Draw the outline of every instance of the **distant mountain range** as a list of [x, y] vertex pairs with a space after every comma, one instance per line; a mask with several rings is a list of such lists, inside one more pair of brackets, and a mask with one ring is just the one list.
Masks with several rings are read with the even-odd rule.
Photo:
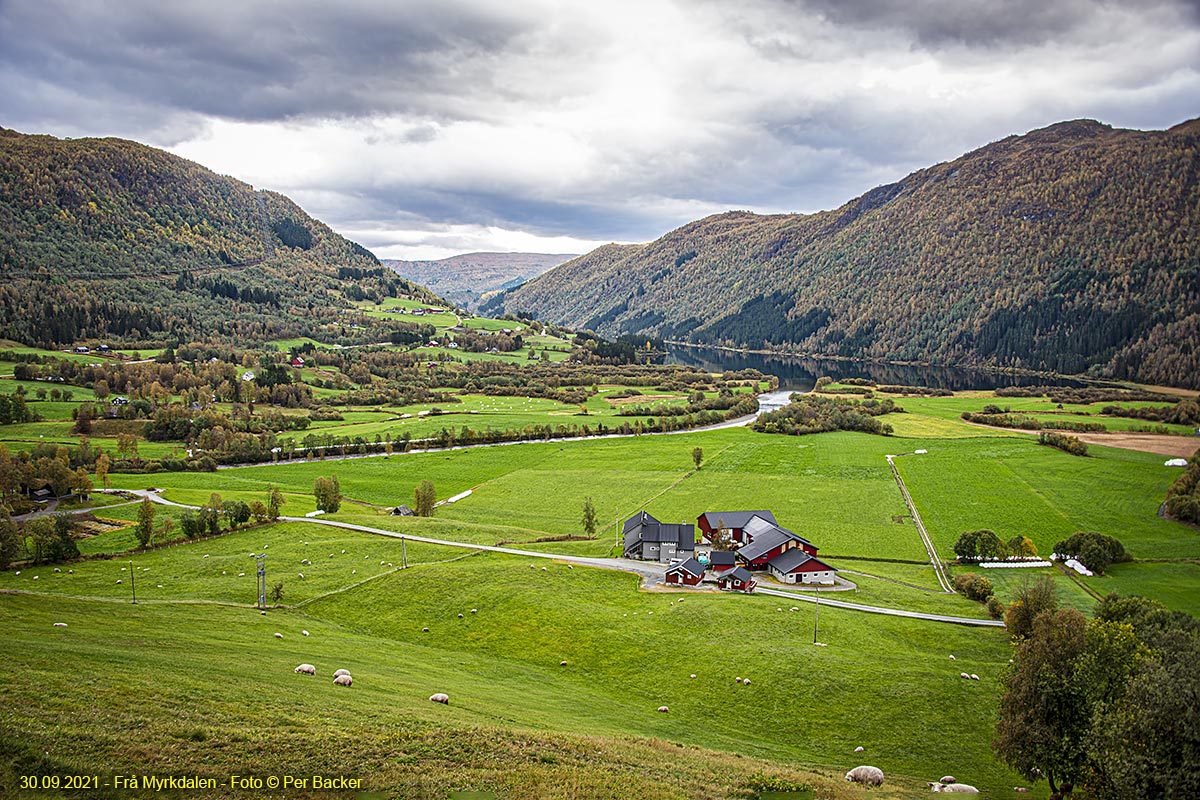
[[1090, 120], [1076, 120], [1009, 137], [867, 193], [837, 209], [806, 215], [760, 215], [735, 211], [692, 222], [646, 245], [604, 246], [483, 303], [484, 311], [534, 312], [539, 318], [608, 335], [646, 334], [687, 342], [773, 351], [965, 365], [999, 365], [1108, 376], [1200, 388], [1200, 119], [1162, 131], [1121, 130]]
[[494, 292], [515, 287], [577, 256], [573, 254], [475, 252], [432, 261], [411, 261], [384, 259], [383, 263], [401, 276], [429, 288], [443, 297], [473, 309], [481, 299]]
[[[434, 295], [386, 270], [369, 251], [343, 238], [281, 194], [262, 190], [157, 149], [122, 139], [62, 139], [0, 130], [0, 338], [52, 347], [95, 337], [133, 342], [212, 339], [242, 343], [311, 334], [323, 339], [341, 338], [349, 327], [343, 310], [351, 301], [404, 293], [434, 299]], [[350, 338], [367, 336], [367, 321]]]

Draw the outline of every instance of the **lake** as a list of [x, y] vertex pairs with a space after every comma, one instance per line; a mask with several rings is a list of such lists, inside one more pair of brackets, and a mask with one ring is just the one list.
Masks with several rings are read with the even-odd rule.
[[810, 391], [819, 376], [828, 376], [836, 380], [855, 377], [866, 378], [881, 384], [936, 387], [959, 391], [966, 390], [989, 390], [1004, 386], [1038, 385], [1083, 386], [1081, 382], [1074, 379], [1024, 375], [1013, 375], [996, 371], [855, 361], [806, 358], [699, 348], [672, 346], [667, 355], [665, 363], [694, 367], [713, 372], [731, 370], [754, 369], [779, 377], [781, 390]]

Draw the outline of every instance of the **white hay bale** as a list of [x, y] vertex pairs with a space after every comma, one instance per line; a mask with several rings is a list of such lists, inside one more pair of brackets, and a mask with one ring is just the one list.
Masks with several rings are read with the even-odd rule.
[[879, 786], [883, 784], [884, 780], [884, 774], [881, 769], [873, 766], [865, 765], [861, 765], [846, 773], [845, 780], [849, 782], [861, 783], [874, 786]]
[[348, 673], [343, 675], [340, 675], [334, 678], [333, 683], [337, 685], [349, 687], [352, 686], [352, 678]]
[[668, 713], [669, 711], [669, 707], [664, 705], [665, 706], [661, 706], [656, 710], [660, 713]]
[[298, 674], [316, 675], [316, 669], [314, 665], [305, 663], [297, 666], [293, 671]]
[[428, 698], [432, 702], [439, 703], [448, 705], [449, 701], [449, 698], [447, 694], [441, 692], [433, 694]]
[[336, 670], [333, 674], [334, 678], [344, 675], [350, 675], [349, 671], [343, 668], [341, 668]]

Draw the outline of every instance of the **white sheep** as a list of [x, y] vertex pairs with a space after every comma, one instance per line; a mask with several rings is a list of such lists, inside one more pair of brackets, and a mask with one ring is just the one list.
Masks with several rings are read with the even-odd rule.
[[239, 574], [238, 572], [238, 577], [244, 577], [245, 575], [245, 573], [244, 572], [240, 572]]
[[957, 779], [951, 775], [946, 775], [941, 778], [939, 782], [943, 784], [948, 784], [957, 783]]
[[438, 692], [429, 697], [430, 702], [434, 702], [448, 705], [449, 701], [449, 698], [447, 694]]
[[303, 636], [308, 636], [311, 634], [306, 630], [302, 630], [301, 632]]
[[333, 683], [337, 685], [349, 687], [352, 685], [352, 677], [348, 674], [339, 675], [333, 679]]
[[978, 794], [979, 790], [975, 787], [971, 785], [960, 783], [955, 783], [945, 784], [939, 783], [930, 784], [933, 792], [938, 793], [955, 793]]
[[334, 678], [339, 677], [344, 675], [349, 676], [350, 672], [343, 668], [336, 670], [333, 674]]
[[690, 676], [691, 679], [696, 679], [697, 677], [697, 675], [693, 673]]
[[55, 567], [53, 570], [54, 573], [60, 573], [62, 569]]
[[564, 667], [568, 665], [568, 661], [564, 660], [560, 662], [560, 666], [564, 666]]
[[749, 678], [744, 678], [742, 681], [742, 685], [746, 686], [750, 685], [751, 682]]
[[950, 660], [956, 660], [956, 657], [952, 654], [950, 654], [949, 657]]
[[660, 713], [668, 713], [669, 711], [669, 707], [664, 705], [665, 706], [661, 706], [656, 710]]
[[274, 638], [278, 639], [282, 639], [284, 634], [277, 632], [275, 633], [274, 634]]
[[464, 617], [465, 616], [461, 613], [458, 613], [457, 616], [459, 619], [463, 619]]
[[884, 780], [884, 774], [881, 769], [873, 766], [862, 765], [857, 767], [846, 773], [845, 780], [849, 782], [863, 783], [874, 786], [879, 786], [883, 784]]
[[979, 681], [980, 679], [978, 675], [973, 673], [969, 675], [970, 679], [975, 681]]
[[965, 679], [970, 679], [970, 675], [964, 672], [963, 672], [961, 673], [960, 674], [960, 678]]
[[428, 632], [431, 630], [427, 627], [423, 627], [422, 630], [422, 632]]
[[303, 573], [297, 573], [299, 579], [303, 580], [305, 577]]
[[475, 614], [479, 611], [477, 609], [473, 608], [472, 608], [470, 612], [471, 614]]
[[62, 628], [68, 627], [68, 624], [64, 622], [55, 622], [57, 623], [53, 623], [53, 627], [64, 627]]
[[297, 666], [293, 671], [298, 674], [315, 675], [316, 673], [316, 667], [310, 664], [305, 663]]
[[859, 752], [863, 752], [865, 749], [863, 746], [859, 746], [855, 748], [854, 752], [859, 753]]

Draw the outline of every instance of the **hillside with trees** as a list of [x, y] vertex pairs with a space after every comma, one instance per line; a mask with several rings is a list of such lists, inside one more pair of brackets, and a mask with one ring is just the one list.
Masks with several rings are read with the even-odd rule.
[[517, 286], [575, 257], [571, 254], [476, 252], [457, 255], [438, 260], [414, 261], [385, 259], [381, 262], [404, 278], [431, 289], [439, 295], [465, 307], [475, 308], [483, 298], [493, 293]]
[[60, 139], [0, 130], [0, 338], [53, 348], [92, 339], [137, 345], [209, 338], [222, 341], [259, 341], [306, 335], [323, 341], [388, 339], [388, 324], [367, 320], [347, 322], [342, 310], [350, 301], [402, 295], [434, 300], [433, 294], [385, 269], [369, 251], [339, 236], [283, 195], [261, 190], [160, 150], [120, 139]]
[[1163, 131], [1122, 130], [1082, 119], [1007, 138], [868, 192], [832, 212], [762, 216], [738, 210], [695, 221], [645, 245], [602, 247], [483, 304], [484, 312], [520, 312], [612, 337], [622, 334], [652, 335], [683, 342], [816, 355], [917, 361], [941, 364], [1005, 366], [1123, 378], [1197, 388], [1200, 379], [1200, 255], [1200, 119]]

